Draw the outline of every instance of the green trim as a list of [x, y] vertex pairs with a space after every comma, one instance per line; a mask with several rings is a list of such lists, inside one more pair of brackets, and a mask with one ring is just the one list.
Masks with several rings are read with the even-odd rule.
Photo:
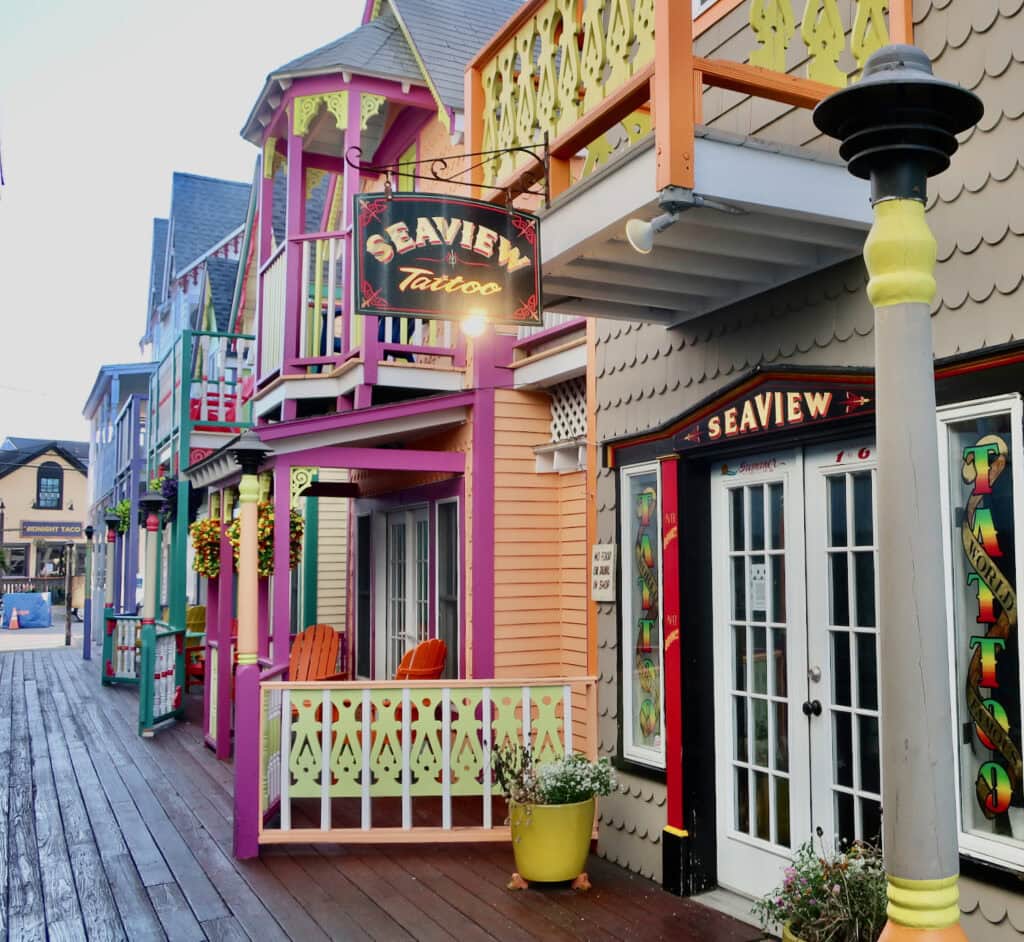
[[138, 733], [141, 736], [153, 727], [153, 699], [154, 691], [153, 686], [155, 666], [156, 636], [156, 627], [154, 623], [142, 625], [140, 651], [137, 673], [139, 684], [139, 710]]
[[394, 14], [410, 50], [423, 76], [428, 88], [438, 107], [438, 121], [451, 133], [451, 120], [448, 109], [444, 104], [406, 25], [396, 5], [392, 4], [390, 8]]
[[[108, 663], [112, 668], [113, 646], [113, 636], [108, 631], [108, 624], [113, 615], [113, 608], [105, 605], [102, 611], [102, 627], [103, 635], [102, 639], [101, 670], [101, 685], [110, 686], [114, 681], [114, 677], [108, 677], [107, 670]], [[106, 580], [110, 578], [109, 558], [113, 552], [108, 548], [114, 545], [106, 542], [107, 549], [105, 553], [105, 566], [104, 591], [106, 587]]]
[[319, 502], [318, 497], [306, 497], [303, 557], [303, 622], [307, 625], [317, 624], [318, 576]]

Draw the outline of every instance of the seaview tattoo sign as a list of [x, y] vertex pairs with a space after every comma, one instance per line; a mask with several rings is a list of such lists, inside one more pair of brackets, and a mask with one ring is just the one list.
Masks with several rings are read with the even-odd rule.
[[358, 194], [355, 198], [355, 260], [356, 284], [355, 313], [363, 315], [391, 315], [460, 320], [470, 316], [484, 316], [490, 323], [533, 327], [542, 323], [540, 268], [539, 219], [532, 215], [482, 201], [458, 197], [418, 193]]

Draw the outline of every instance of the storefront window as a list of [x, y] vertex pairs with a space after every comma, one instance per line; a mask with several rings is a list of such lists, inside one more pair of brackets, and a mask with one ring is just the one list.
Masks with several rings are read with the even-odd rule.
[[656, 464], [623, 469], [621, 490], [622, 576], [622, 654], [623, 754], [629, 760], [660, 768], [665, 766], [661, 595], [662, 583], [659, 472]]
[[1021, 404], [1017, 396], [940, 410], [948, 493], [947, 531], [950, 535], [948, 561], [955, 707], [957, 711], [961, 840], [962, 851], [1009, 864], [1024, 865], [1024, 808], [1021, 753], [1022, 683], [1017, 606], [1018, 562], [1015, 502], [1021, 496]]
[[0, 574], [13, 578], [28, 576], [28, 546], [24, 544], [13, 545], [9, 544], [2, 546], [2, 553], [6, 558], [6, 571]]

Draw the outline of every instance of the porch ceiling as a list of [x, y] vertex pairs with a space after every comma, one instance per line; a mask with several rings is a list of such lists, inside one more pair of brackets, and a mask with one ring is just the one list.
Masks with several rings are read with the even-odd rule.
[[631, 218], [650, 219], [662, 212], [657, 199], [653, 138], [636, 146], [574, 188], [543, 214], [542, 245], [545, 309], [575, 314], [657, 322], [670, 326], [705, 315], [860, 254], [871, 219], [867, 182], [852, 178], [841, 164], [746, 138], [717, 134], [699, 129], [695, 145], [695, 193], [740, 211], [734, 214], [705, 206], [684, 211], [676, 223], [656, 237], [652, 254], [638, 254], [625, 239], [625, 223]]

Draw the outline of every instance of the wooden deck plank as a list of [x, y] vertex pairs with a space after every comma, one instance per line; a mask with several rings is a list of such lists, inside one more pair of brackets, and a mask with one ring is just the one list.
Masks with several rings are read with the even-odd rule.
[[63, 734], [63, 723], [55, 705], [40, 655], [36, 654], [36, 671], [42, 720], [45, 727], [50, 763], [75, 887], [77, 891], [82, 918], [87, 934], [93, 938], [124, 939], [125, 935], [109, 884], [106, 878], [87, 812]]
[[205, 934], [195, 917], [182, 891], [176, 883], [170, 882], [147, 887], [147, 892], [165, 932], [169, 942], [202, 942], [205, 938]]
[[58, 937], [74, 938], [84, 936], [85, 929], [71, 865], [66, 836], [50, 762], [48, 745], [37, 681], [33, 679], [25, 681], [25, 696], [32, 764], [34, 797], [33, 805], [45, 916], [48, 931]]
[[[212, 942], [249, 942], [250, 937], [234, 917], [229, 916], [201, 923], [201, 926], [207, 938]], [[255, 937], [262, 941], [262, 936]]]
[[[243, 926], [251, 925], [255, 931], [254, 938], [273, 940], [280, 937], [307, 940], [327, 940], [326, 936], [292, 896], [269, 872], [262, 861], [235, 861], [231, 855], [231, 823], [217, 812], [208, 799], [213, 791], [221, 791], [222, 787], [209, 774], [209, 766], [223, 766], [210, 750], [203, 749], [197, 759], [184, 753], [177, 742], [179, 734], [201, 739], [201, 730], [189, 723], [180, 724], [143, 743], [135, 734], [133, 704], [125, 698], [102, 698], [98, 704], [107, 730], [120, 737], [122, 742], [133, 742], [146, 752], [169, 783], [179, 794], [188, 796], [188, 807], [206, 809], [197, 817], [198, 825], [192, 832], [200, 845], [190, 845], [205, 869], [203, 845], [215, 847], [221, 858], [228, 861], [243, 886], [248, 889], [248, 901], [241, 899], [245, 891], [240, 889], [237, 897], [222, 885], [217, 885], [233, 912]], [[69, 679], [69, 683], [88, 697], [90, 678], [80, 667]], [[175, 808], [182, 809], [185, 802], [177, 802]]]
[[[112, 891], [121, 922], [132, 940], [162, 940], [166, 937], [132, 860], [116, 819], [103, 790], [77, 723], [70, 719], [61, 725], [72, 765], [88, 815], [106, 878]], [[49, 691], [60, 715], [70, 718], [72, 714], [64, 683], [65, 678], [57, 671], [55, 659], [45, 661], [45, 672], [50, 685]]]
[[32, 796], [33, 792], [31, 755], [28, 737], [25, 733], [28, 723], [25, 698], [25, 659], [20, 651], [14, 657], [12, 685], [12, 757], [10, 787], [10, 806], [8, 822], [8, 845], [9, 860], [8, 883], [9, 912], [8, 931], [11, 938], [36, 939], [45, 938], [45, 917]]
[[8, 881], [8, 831], [7, 824], [9, 817], [9, 789], [11, 774], [11, 739], [12, 725], [13, 657], [8, 655], [0, 659], [0, 938], [7, 938], [8, 922], [7, 889]]

